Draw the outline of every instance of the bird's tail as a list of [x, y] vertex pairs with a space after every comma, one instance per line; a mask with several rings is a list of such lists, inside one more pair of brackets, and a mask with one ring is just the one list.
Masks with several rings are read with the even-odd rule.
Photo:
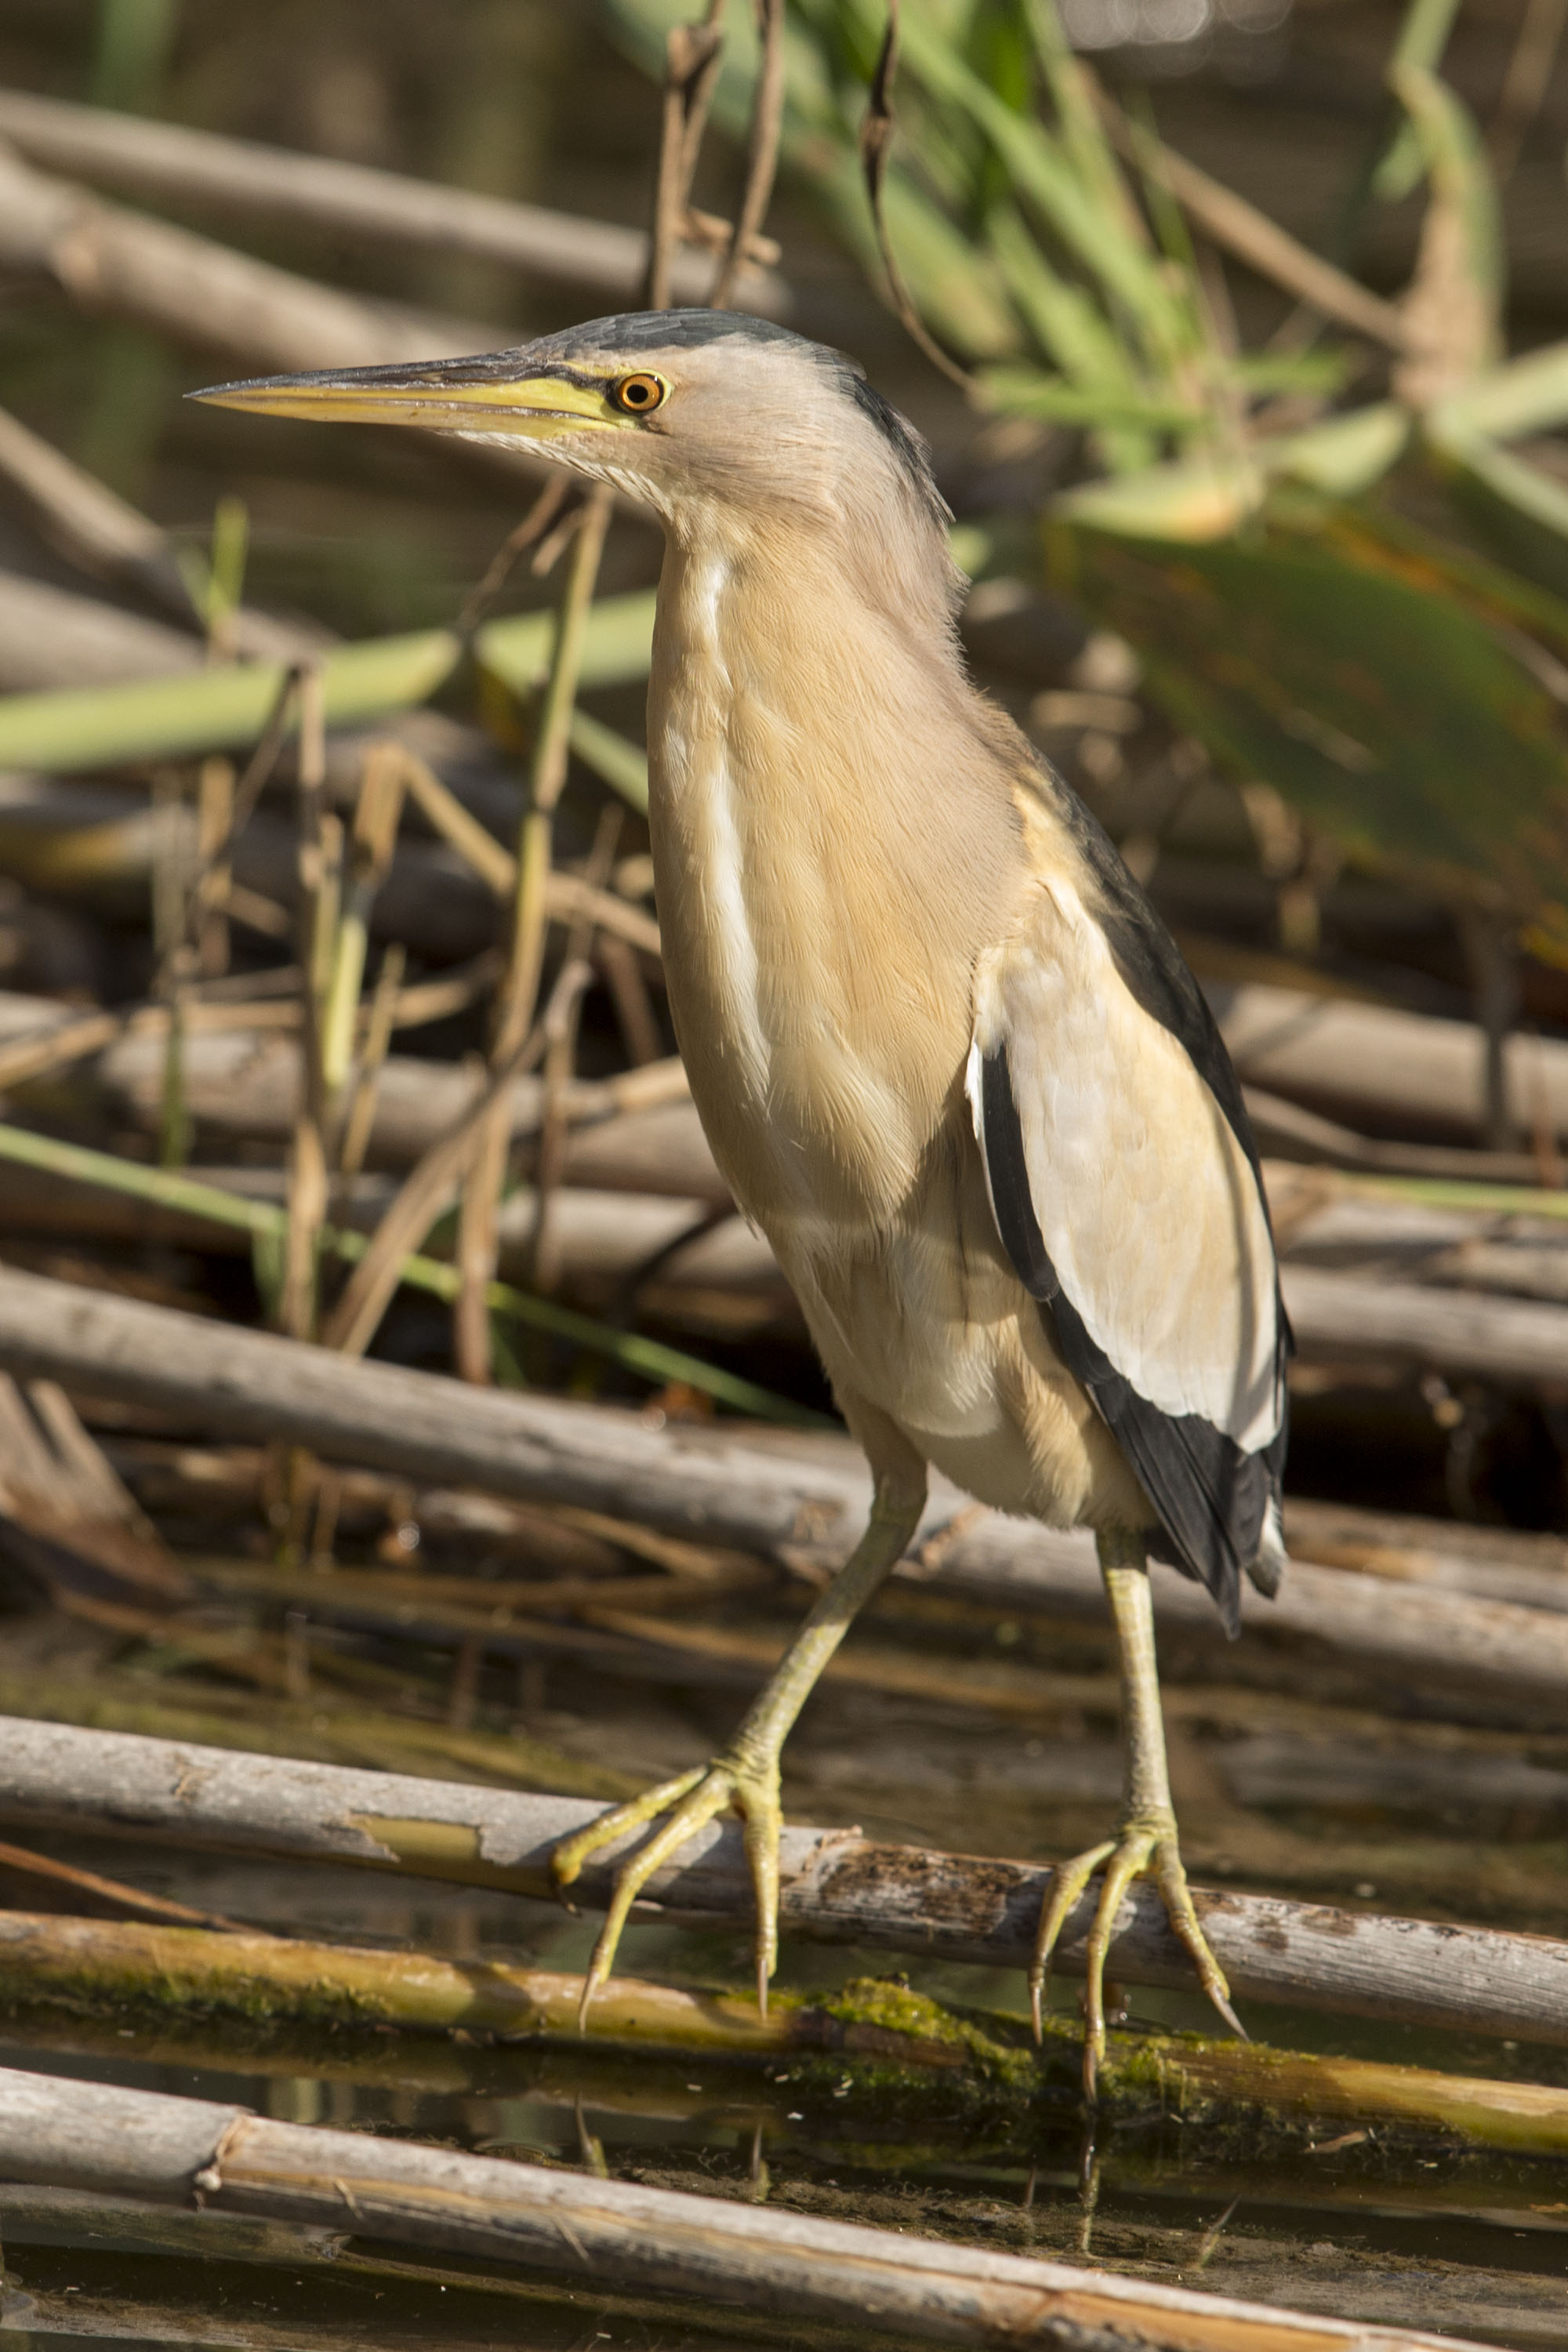
[[1278, 1496], [1271, 1496], [1266, 1510], [1256, 1559], [1247, 1565], [1247, 1573], [1254, 1587], [1267, 1598], [1274, 1598], [1279, 1591], [1288, 1561]]

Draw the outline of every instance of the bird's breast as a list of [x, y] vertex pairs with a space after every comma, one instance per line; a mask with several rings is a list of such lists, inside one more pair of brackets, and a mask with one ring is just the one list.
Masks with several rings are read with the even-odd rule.
[[866, 693], [864, 630], [851, 634], [736, 556], [667, 562], [650, 689], [650, 817], [658, 901], [671, 1006], [694, 1097], [720, 1163], [743, 1207], [771, 1231], [782, 1218], [886, 1224], [914, 1182], [922, 1154], [951, 1108], [967, 1047], [979, 925], [963, 874], [919, 827], [920, 754], [898, 772], [910, 747], [899, 713]]

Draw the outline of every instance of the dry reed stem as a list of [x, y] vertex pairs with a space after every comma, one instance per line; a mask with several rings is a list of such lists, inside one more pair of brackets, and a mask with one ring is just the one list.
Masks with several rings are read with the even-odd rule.
[[668, 37], [660, 146], [642, 307], [652, 311], [669, 308], [673, 274], [692, 181], [721, 59], [724, 0], [711, 0], [701, 22], [673, 27]]
[[[632, 229], [319, 155], [303, 153], [14, 90], [0, 92], [0, 134], [37, 163], [154, 200], [195, 205], [205, 213], [290, 221], [412, 251], [471, 256], [546, 282], [607, 292], [623, 307], [635, 302], [647, 268], [647, 240]], [[708, 274], [694, 258], [677, 261], [679, 299], [700, 300]], [[775, 281], [764, 289], [771, 310], [782, 311], [788, 296]]]
[[[563, 1177], [568, 1132], [565, 1098], [575, 1071], [575, 1054], [582, 999], [595, 976], [591, 958], [595, 936], [591, 923], [580, 918], [569, 932], [563, 971], [547, 1016], [541, 1124], [535, 1153], [535, 1210], [527, 1252], [529, 1278], [532, 1286], [547, 1297], [560, 1286], [560, 1252], [552, 1229], [552, 1206]], [[602, 809], [584, 879], [589, 889], [600, 892], [612, 869], [624, 822], [624, 811], [612, 803]], [[565, 984], [566, 973], [574, 975], [569, 992]]]
[[410, 1172], [380, 1221], [366, 1249], [321, 1329], [323, 1344], [347, 1355], [362, 1354], [370, 1342], [402, 1277], [403, 1263], [418, 1246], [473, 1166], [486, 1138], [499, 1121], [510, 1139], [510, 1097], [512, 1085], [538, 1061], [546, 1045], [546, 1024], [540, 1023], [506, 1059], [494, 1066], [483, 1092], [458, 1125], [430, 1147]]
[[401, 942], [393, 941], [385, 948], [373, 996], [353, 1093], [343, 1122], [338, 1165], [340, 1178], [349, 1181], [362, 1171], [374, 1126], [380, 1076], [395, 1031], [407, 953]]
[[189, 1906], [93, 1872], [0, 1841], [0, 1869], [43, 1880], [94, 1900], [113, 1903], [122, 1909], [148, 1913], [163, 1923], [222, 1933], [239, 1932], [239, 1924], [221, 1915]]
[[393, 859], [405, 789], [405, 765], [402, 746], [388, 741], [369, 745], [363, 756], [350, 845], [351, 853], [342, 910], [331, 946], [330, 976], [321, 1012], [322, 1086], [329, 1125], [335, 1125], [353, 1055], [373, 907]]
[[231, 761], [220, 756], [205, 759], [198, 771], [196, 856], [198, 871], [192, 898], [196, 968], [202, 979], [216, 979], [226, 973], [229, 963], [229, 929], [225, 909], [233, 881], [230, 856], [235, 803], [236, 772]]
[[435, 832], [451, 846], [498, 898], [511, 898], [516, 887], [517, 863], [511, 854], [477, 820], [430, 767], [414, 752], [403, 749], [403, 787]]
[[[405, 751], [405, 785], [408, 795], [431, 826], [500, 899], [514, 900], [518, 886], [518, 860], [468, 811], [436, 773], [415, 754]], [[616, 893], [592, 884], [583, 876], [552, 870], [545, 883], [545, 911], [551, 921], [585, 922], [632, 948], [657, 957], [662, 951], [658, 922]]]
[[1479, 2347], [1412, 2330], [1338, 2321], [1068, 2264], [1007, 2255], [771, 2209], [360, 2134], [280, 2124], [238, 2107], [15, 2070], [0, 2080], [0, 2165], [8, 2179], [142, 2196], [429, 2245], [468, 2256], [497, 2256], [565, 2273], [580, 2287], [630, 2286], [639, 2294], [699, 2294], [710, 2302], [979, 2347], [1026, 2343], [1080, 2348], [1137, 2343], [1148, 2352], [1479, 2352]]
[[573, 1078], [579, 1012], [583, 996], [595, 979], [594, 968], [577, 950], [588, 942], [581, 927], [574, 929], [568, 951], [542, 1023], [545, 1042], [542, 1105], [536, 1154], [534, 1219], [526, 1251], [529, 1286], [546, 1296], [558, 1285], [560, 1251], [552, 1244], [551, 1205], [562, 1177], [567, 1130], [563, 1104]]
[[1309, 308], [1394, 352], [1405, 351], [1410, 333], [1400, 310], [1298, 241], [1245, 199], [1164, 145], [1152, 132], [1134, 124], [1087, 69], [1084, 77], [1098, 103], [1111, 142], [1124, 160], [1156, 173], [1171, 194], [1203, 233], [1259, 276], [1277, 284]]
[[159, 1125], [159, 1164], [165, 1168], [180, 1168], [188, 1156], [191, 1130], [184, 1098], [184, 1004], [195, 961], [193, 936], [197, 901], [191, 814], [184, 800], [184, 780], [178, 771], [160, 767], [151, 780], [154, 841], [152, 879], [153, 941], [156, 961], [153, 992], [166, 1013]]
[[[554, 643], [530, 764], [528, 799], [520, 827], [508, 967], [497, 996], [492, 1069], [511, 1059], [526, 1037], [537, 1000], [545, 941], [547, 888], [553, 856], [553, 819], [569, 769], [569, 731], [581, 667], [584, 636], [612, 509], [611, 492], [595, 485], [582, 509], [557, 614]], [[454, 1359], [460, 1377], [480, 1386], [491, 1378], [489, 1286], [496, 1276], [498, 1214], [510, 1144], [510, 1122], [503, 1101], [497, 1100], [482, 1129], [463, 1190], [457, 1251], [459, 1287], [453, 1312]]]
[[456, 1127], [434, 1142], [410, 1173], [384, 1215], [323, 1328], [322, 1342], [344, 1354], [358, 1355], [367, 1347], [402, 1276], [403, 1261], [417, 1247], [470, 1169], [486, 1130], [503, 1113], [510, 1137], [510, 1090], [549, 1046], [552, 1022], [559, 1025], [563, 1005], [574, 999], [583, 983], [582, 968], [569, 963], [563, 971], [544, 1015], [507, 1062], [493, 1070], [484, 1090]]
[[757, 0], [762, 37], [762, 47], [749, 131], [745, 181], [734, 226], [709, 299], [711, 308], [725, 309], [733, 301], [737, 280], [767, 212], [776, 173], [784, 98], [784, 26], [785, 0]]
[[279, 1327], [292, 1338], [313, 1337], [317, 1306], [317, 1258], [329, 1196], [325, 1133], [327, 1107], [321, 1025], [321, 939], [330, 919], [328, 815], [324, 806], [325, 764], [324, 711], [319, 672], [307, 671], [300, 677], [299, 835], [297, 951], [300, 975], [301, 1080], [289, 1166], [286, 1259], [279, 1314]]
[[478, 583], [465, 599], [453, 624], [454, 633], [468, 640], [505, 585], [518, 559], [533, 546], [557, 520], [574, 488], [573, 478], [563, 467], [553, 470], [525, 514], [502, 542]]
[[1485, 138], [1494, 179], [1501, 184], [1510, 177], [1551, 82], [1568, 16], [1568, 0], [1528, 0], [1499, 98]]
[[652, 1002], [651, 995], [636, 954], [625, 940], [612, 933], [601, 933], [595, 941], [595, 961], [607, 988], [628, 1062], [634, 1066], [646, 1066], [665, 1055], [665, 1042]]
[[899, 31], [899, 0], [889, 0], [888, 22], [859, 133], [859, 156], [884, 272], [895, 311], [912, 341], [940, 372], [966, 393], [972, 388], [972, 378], [942, 349], [925, 326], [899, 263], [885, 218], [883, 189], [895, 127], [891, 95], [897, 67]]

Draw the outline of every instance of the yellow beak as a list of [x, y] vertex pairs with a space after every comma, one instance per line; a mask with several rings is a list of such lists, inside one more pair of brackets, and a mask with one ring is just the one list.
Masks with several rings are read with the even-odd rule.
[[216, 386], [189, 395], [205, 403], [253, 413], [313, 421], [408, 425], [434, 431], [506, 434], [537, 442], [586, 430], [626, 427], [633, 421], [612, 405], [603, 390], [560, 373], [510, 374], [505, 354], [493, 360], [458, 360], [243, 381]]

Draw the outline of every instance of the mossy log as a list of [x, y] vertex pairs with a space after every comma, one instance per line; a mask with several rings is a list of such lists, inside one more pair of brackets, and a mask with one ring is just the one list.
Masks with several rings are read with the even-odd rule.
[[1132, 2342], [1157, 2352], [1453, 2352], [1460, 2338], [1306, 2316], [1259, 2304], [780, 2210], [359, 2134], [272, 2122], [237, 2107], [15, 2071], [0, 2075], [0, 2177], [353, 2230], [358, 2239], [385, 2238], [510, 2261], [649, 2295], [697, 2295], [739, 2306], [978, 2347], [1023, 2342], [1068, 2348]]
[[[50, 2008], [169, 2026], [177, 2018], [321, 2029], [482, 2034], [499, 2039], [576, 2042], [581, 1980], [575, 1974], [205, 1928], [12, 1913], [0, 1915], [0, 2007], [8, 2012]], [[1078, 2024], [1052, 2017], [1037, 2048], [1019, 2020], [964, 2017], [898, 1982], [865, 1979], [812, 2001], [778, 1993], [763, 2017], [752, 1993], [616, 1978], [601, 1994], [586, 2029], [595, 2046], [693, 2054], [723, 2065], [789, 2059], [799, 2097], [858, 2091], [885, 2100], [911, 2090], [952, 2113], [1026, 2109], [1044, 2096], [1077, 2101], [1082, 2058]], [[1228, 2039], [1115, 2033], [1102, 2072], [1104, 2106], [1194, 2114], [1245, 2108], [1279, 2119], [1321, 2118], [1397, 2126], [1487, 2149], [1553, 2156], [1568, 2155], [1568, 2089], [1448, 2075], [1433, 2070], [1297, 2053]]]
[[[534, 1796], [13, 1719], [0, 1719], [6, 1764], [0, 1816], [29, 1831], [101, 1832], [289, 1860], [331, 1862], [552, 1898], [551, 1852], [600, 1810], [582, 1798]], [[1194, 1896], [1207, 1936], [1237, 1996], [1562, 2043], [1568, 2040], [1568, 1944], [1535, 1937], [1350, 1912], [1278, 1898], [1197, 1888]], [[786, 1934], [1016, 1968], [1026, 1963], [1049, 1879], [1049, 1866], [873, 1843], [856, 1832], [790, 1826], [782, 1839], [781, 1923]], [[659, 1917], [705, 1925], [750, 1918], [753, 1898], [739, 1825], [726, 1820], [698, 1833], [647, 1890]], [[1108, 1964], [1119, 1981], [1192, 1987], [1191, 1960], [1175, 1938], [1156, 1888], [1136, 1884], [1119, 1914]], [[1067, 1918], [1056, 1964], [1067, 1974], [1081, 1973], [1098, 1890], [1092, 1886]], [[592, 1907], [606, 1902], [619, 1846], [584, 1874], [580, 1897]]]

